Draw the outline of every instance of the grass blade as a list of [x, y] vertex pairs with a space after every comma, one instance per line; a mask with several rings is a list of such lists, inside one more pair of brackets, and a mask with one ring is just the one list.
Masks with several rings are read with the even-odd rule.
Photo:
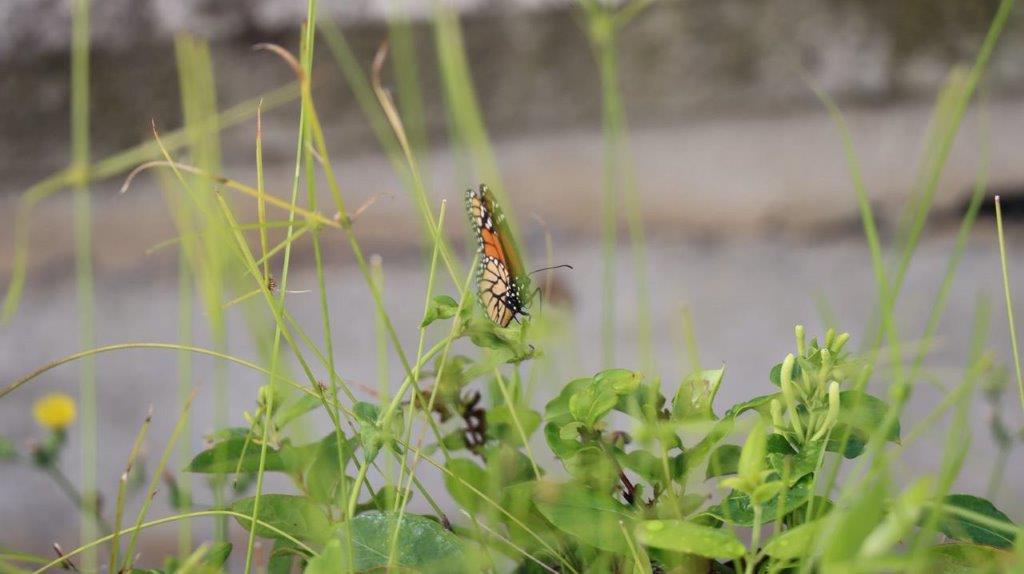
[[1018, 390], [1022, 409], [1024, 411], [1024, 377], [1022, 377], [1022, 371], [1015, 325], [1008, 271], [1001, 207], [1000, 197], [996, 196], [995, 201], [997, 230], [1000, 258], [1008, 324]]

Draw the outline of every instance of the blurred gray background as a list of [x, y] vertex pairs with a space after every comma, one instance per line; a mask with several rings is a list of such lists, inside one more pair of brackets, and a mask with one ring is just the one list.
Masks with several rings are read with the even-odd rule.
[[[724, 0], [716, 2], [653, 2], [621, 34], [621, 82], [647, 240], [657, 372], [670, 390], [689, 368], [680, 337], [683, 307], [691, 311], [703, 363], [728, 366], [719, 404], [770, 391], [768, 369], [792, 348], [792, 327], [797, 321], [820, 333], [823, 307], [862, 346], [876, 293], [840, 135], [805, 79], [830, 92], [844, 110], [885, 240], [889, 240], [919, 172], [931, 108], [951, 67], [972, 63], [998, 2], [845, 0]], [[545, 398], [566, 381], [600, 368], [601, 275], [600, 230], [602, 170], [601, 95], [597, 66], [573, 3], [562, 0], [459, 0], [459, 10], [474, 82], [511, 204], [521, 221], [523, 243], [540, 259], [547, 229], [555, 241], [554, 260], [576, 268], [558, 276], [570, 301], [568, 338], [543, 368], [538, 396]], [[95, 160], [147, 140], [151, 118], [167, 132], [182, 123], [172, 38], [185, 30], [211, 40], [221, 109], [290, 82], [290, 71], [275, 58], [250, 49], [264, 40], [295, 48], [306, 2], [278, 0], [96, 0], [92, 12], [92, 146]], [[920, 337], [980, 163], [982, 143], [987, 139], [989, 189], [1005, 198], [1012, 283], [1024, 295], [1024, 233], [1017, 217], [1024, 212], [1024, 12], [1015, 10], [975, 101], [965, 119], [938, 188], [936, 205], [897, 308], [901, 338], [912, 343]], [[24, 188], [68, 164], [70, 10], [66, 1], [5, 0], [0, 9], [0, 280], [11, 276], [14, 204]], [[173, 248], [147, 255], [147, 249], [176, 235], [155, 177], [146, 174], [122, 197], [120, 177], [93, 184], [98, 344], [177, 340], [177, 261]], [[383, 256], [386, 298], [406, 346], [414, 348], [426, 279], [414, 209], [327, 50], [317, 51], [317, 97], [336, 167], [352, 206], [380, 197], [355, 225], [365, 249]], [[62, 192], [42, 203], [33, 214], [26, 297], [12, 323], [0, 327], [0, 385], [77, 349], [70, 194]], [[133, 437], [149, 405], [157, 406], [146, 453], [158, 457], [177, 414], [175, 354], [162, 351], [130, 351], [98, 357], [101, 456], [100, 483], [110, 501]], [[453, 160], [432, 36], [432, 3], [425, 0], [321, 1], [321, 17], [339, 23], [366, 68], [387, 31], [386, 17], [403, 12], [414, 19], [430, 147], [424, 162], [432, 198], [459, 209], [465, 187]], [[957, 275], [932, 359], [903, 422], [908, 429], [958, 382], [966, 360], [973, 310], [979, 295], [991, 298], [990, 347], [1008, 362], [1009, 348], [991, 206], [986, 204]], [[74, 548], [78, 528], [69, 503], [46, 477], [23, 465], [0, 464], [0, 545], [47, 553], [51, 542]], [[371, 302], [342, 237], [327, 235], [327, 257], [338, 370], [355, 381], [376, 382]], [[41, 436], [30, 418], [30, 403], [49, 389], [75, 390], [78, 371], [65, 365], [0, 401], [0, 433], [22, 447]], [[296, 104], [270, 110], [263, 119], [268, 189], [285, 196], [293, 168]], [[972, 409], [974, 446], [957, 489], [983, 495], [997, 454], [988, 428], [992, 410], [980, 396]], [[630, 246], [618, 250], [617, 365], [638, 367]], [[225, 172], [242, 181], [254, 183], [254, 120], [223, 132]], [[996, 503], [1018, 521], [1024, 519], [1023, 455], [1014, 453]], [[946, 434], [944, 424], [905, 453], [906, 476], [935, 470]], [[252, 407], [260, 377], [233, 367], [229, 371], [233, 423]], [[192, 442], [197, 449], [210, 425], [210, 360], [195, 359], [200, 393]], [[299, 246], [292, 289], [314, 288], [315, 282], [308, 245]], [[293, 313], [318, 333], [318, 301], [309, 295], [291, 297]], [[240, 318], [232, 317], [231, 353], [251, 359], [257, 354]], [[146, 557], [175, 547], [172, 528], [146, 534]], [[458, 246], [466, 245], [467, 226], [452, 208], [446, 226]], [[1022, 418], [1012, 386], [1003, 401], [1012, 426]], [[63, 463], [77, 476], [75, 440]], [[168, 512], [162, 496], [153, 515]], [[883, 394], [884, 375], [871, 384]]]

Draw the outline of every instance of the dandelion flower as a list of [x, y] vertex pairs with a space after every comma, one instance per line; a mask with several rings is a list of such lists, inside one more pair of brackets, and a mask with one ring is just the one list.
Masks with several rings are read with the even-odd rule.
[[63, 393], [52, 393], [44, 396], [35, 402], [33, 406], [33, 414], [38, 424], [46, 428], [57, 431], [65, 429], [75, 421], [76, 415], [76, 406], [73, 398]]

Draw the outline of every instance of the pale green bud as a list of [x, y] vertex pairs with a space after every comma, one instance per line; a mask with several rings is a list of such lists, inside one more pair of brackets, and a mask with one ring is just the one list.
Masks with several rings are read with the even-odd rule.
[[820, 350], [821, 360], [821, 368], [819, 374], [822, 378], [827, 376], [833, 364], [833, 356], [827, 347], [825, 347]]
[[792, 375], [795, 362], [795, 358], [793, 354], [787, 354], [782, 363], [780, 374], [780, 385], [783, 390], [792, 382]]
[[812, 440], [818, 440], [823, 437], [826, 433], [834, 427], [838, 419], [840, 408], [839, 383], [833, 380], [829, 385], [828, 394], [828, 408], [826, 416], [819, 429]]
[[850, 338], [850, 335], [847, 331], [838, 335], [832, 345], [830, 345], [831, 352], [838, 354], [846, 344]]
[[793, 354], [788, 354], [782, 364], [780, 375], [780, 384], [783, 396], [790, 414], [791, 424], [794, 431], [798, 436], [803, 436], [803, 426], [799, 419], [797, 408], [796, 390], [792, 380], [792, 373], [795, 360]]
[[773, 423], [773, 425], [777, 431], [782, 430], [786, 427], [783, 418], [783, 411], [782, 404], [776, 399], [772, 399], [770, 403], [770, 411]]

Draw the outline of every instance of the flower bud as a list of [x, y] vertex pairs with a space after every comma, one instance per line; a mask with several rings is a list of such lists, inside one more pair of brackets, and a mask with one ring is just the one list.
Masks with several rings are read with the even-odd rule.
[[820, 349], [821, 364], [820, 375], [823, 378], [827, 376], [833, 364], [833, 357], [827, 346]]
[[796, 392], [792, 380], [792, 373], [795, 360], [793, 354], [788, 354], [782, 364], [780, 375], [780, 384], [783, 396], [789, 411], [792, 427], [795, 433], [799, 436], [803, 436], [803, 426], [799, 419], [799, 415], [797, 411], [797, 405]]
[[284, 396], [281, 390], [274, 385], [268, 384], [260, 387], [258, 397], [258, 404], [261, 409], [269, 409], [271, 413], [275, 413], [284, 401]]
[[805, 329], [803, 325], [796, 325], [795, 330], [795, 336], [798, 355], [803, 356], [805, 353]]
[[782, 404], [776, 399], [772, 399], [770, 403], [770, 409], [773, 425], [776, 431], [782, 431], [785, 427], [782, 412]]
[[834, 354], [838, 354], [849, 340], [850, 336], [849, 332], [845, 332], [838, 335], [832, 345], [830, 345], [830, 348]]
[[795, 362], [795, 358], [792, 354], [788, 354], [783, 360], [780, 371], [780, 387], [784, 390], [792, 381], [792, 375]]
[[833, 380], [829, 385], [828, 394], [828, 408], [826, 416], [819, 429], [812, 440], [818, 440], [821, 438], [834, 427], [838, 419], [840, 408], [839, 383]]

